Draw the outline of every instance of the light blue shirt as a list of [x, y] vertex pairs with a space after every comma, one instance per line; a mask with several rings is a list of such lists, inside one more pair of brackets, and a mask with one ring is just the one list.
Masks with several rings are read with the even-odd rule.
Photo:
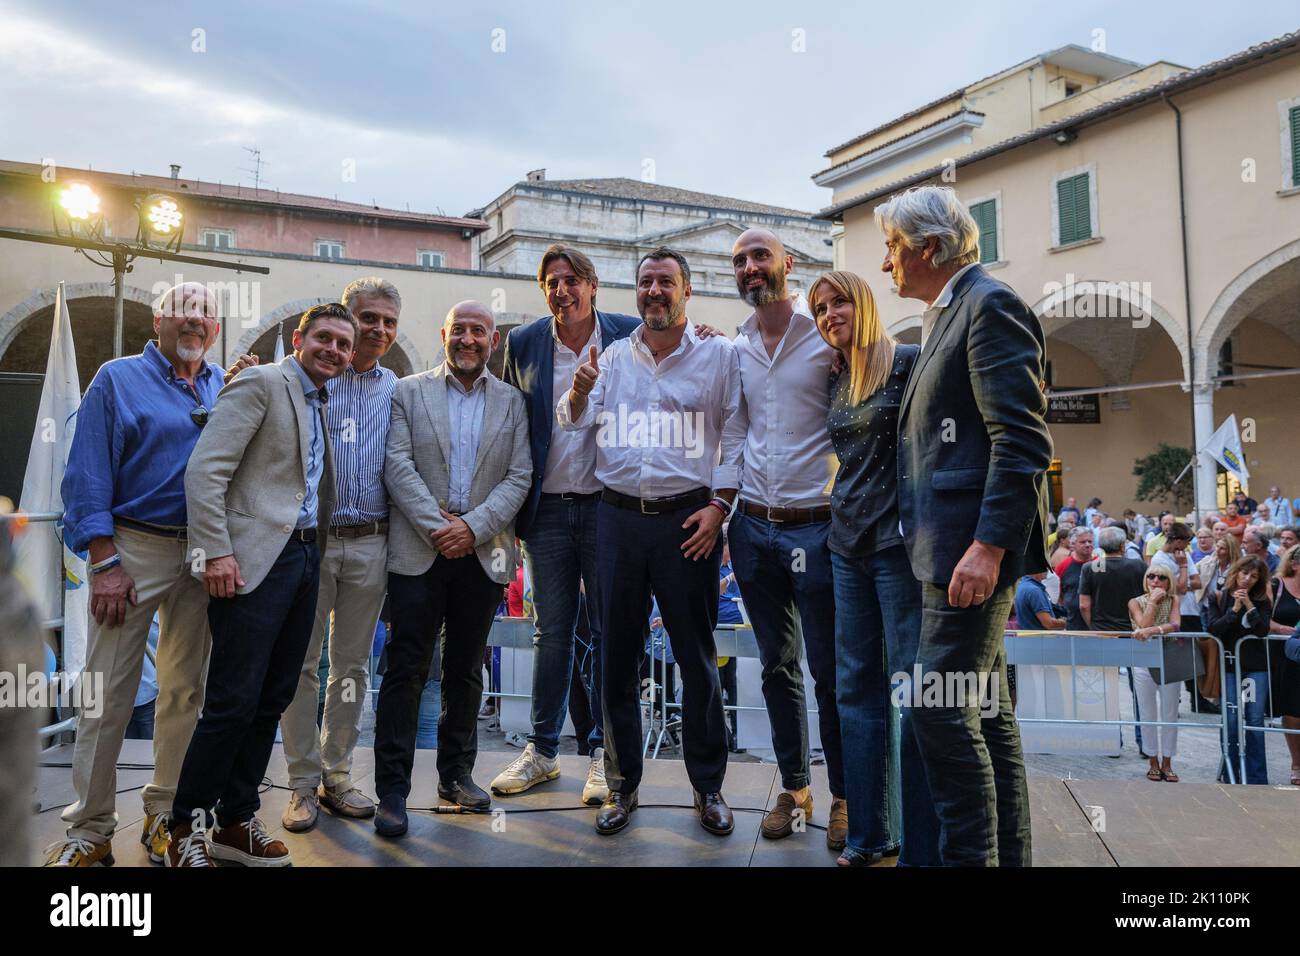
[[311, 426], [307, 467], [307, 485], [303, 503], [299, 513], [297, 525], [298, 529], [318, 527], [318, 488], [323, 475], [325, 446], [321, 424], [322, 390], [313, 383], [296, 358], [292, 358], [292, 363], [302, 384], [308, 409]]
[[326, 408], [326, 420], [333, 450], [336, 494], [331, 525], [344, 526], [359, 525], [384, 520], [388, 517], [388, 499], [383, 480], [387, 435], [389, 430], [392, 399], [398, 377], [390, 370], [377, 364], [367, 372], [358, 373], [350, 366], [325, 385], [329, 398]]
[[448, 411], [450, 422], [450, 446], [448, 510], [462, 515], [470, 510], [470, 492], [481, 434], [486, 402], [487, 372], [486, 367], [467, 393], [449, 368], [446, 372]]

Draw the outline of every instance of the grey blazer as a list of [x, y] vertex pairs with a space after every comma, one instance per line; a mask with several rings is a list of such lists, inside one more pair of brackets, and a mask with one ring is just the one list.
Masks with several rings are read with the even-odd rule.
[[[384, 480], [391, 500], [388, 571], [416, 576], [429, 570], [437, 556], [429, 534], [447, 523], [438, 510], [449, 500], [450, 424], [444, 362], [430, 371], [402, 378], [396, 386], [388, 438]], [[487, 576], [494, 581], [505, 585], [515, 574], [514, 520], [526, 498], [533, 477], [528, 422], [523, 395], [488, 372], [482, 429], [470, 492], [471, 510], [462, 516], [475, 535], [475, 552]]]
[[[246, 369], [223, 388], [188, 462], [185, 478], [190, 547], [209, 559], [234, 554], [245, 582], [236, 593], [247, 594], [263, 582], [294, 530], [307, 488], [307, 465], [311, 433], [310, 412], [291, 355], [279, 363]], [[335, 492], [334, 472], [329, 432], [322, 409], [320, 421], [325, 447], [324, 469], [318, 491], [317, 529], [319, 547], [324, 554]]]

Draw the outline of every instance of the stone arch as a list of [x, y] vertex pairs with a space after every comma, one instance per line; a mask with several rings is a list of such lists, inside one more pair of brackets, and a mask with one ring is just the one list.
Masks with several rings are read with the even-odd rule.
[[923, 318], [922, 314], [917, 314], [901, 319], [887, 327], [887, 332], [900, 342], [907, 344], [919, 344]]
[[[35, 315], [56, 302], [57, 286], [35, 291], [0, 316], [0, 358], [4, 355], [13, 341]], [[68, 302], [89, 298], [114, 298], [114, 286], [111, 281], [103, 282], [65, 284], [65, 292]], [[152, 309], [156, 296], [152, 291], [126, 284], [123, 290], [124, 301], [144, 305]]]
[[[1054, 314], [1058, 308], [1085, 296], [1115, 299], [1122, 303], [1129, 315], [1110, 319], [1107, 321], [1130, 321], [1134, 330], [1147, 327], [1152, 320], [1164, 331], [1178, 352], [1182, 377], [1186, 379], [1188, 368], [1188, 346], [1185, 326], [1154, 299], [1145, 298], [1127, 282], [1111, 282], [1107, 280], [1074, 280], [1069, 286], [1053, 283], [1056, 287], [1031, 306], [1032, 310], [1041, 322], [1045, 338], [1063, 331], [1086, 317], [1069, 316], [1061, 317]], [[1139, 315], [1146, 319], [1145, 323], [1133, 320], [1132, 315]]]
[[1295, 239], [1258, 260], [1240, 273], [1220, 292], [1195, 333], [1197, 365], [1204, 375], [1218, 366], [1217, 358], [1224, 341], [1244, 318], [1252, 303], [1252, 296], [1264, 296], [1260, 283], [1300, 257], [1300, 239]]

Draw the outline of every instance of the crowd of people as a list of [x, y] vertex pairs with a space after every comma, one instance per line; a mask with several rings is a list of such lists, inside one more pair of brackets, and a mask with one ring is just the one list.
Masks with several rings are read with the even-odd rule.
[[[1260, 503], [1238, 488], [1222, 510], [1203, 513], [1200, 523], [1164, 511], [1152, 519], [1127, 508], [1117, 520], [1106, 513], [1094, 497], [1082, 512], [1071, 496], [1055, 516], [1050, 538], [1052, 572], [1021, 579], [1012, 627], [1122, 633], [1144, 641], [1174, 632], [1214, 635], [1231, 659], [1220, 660], [1219, 644], [1203, 638], [1196, 643], [1198, 679], [1162, 682], [1160, 668], [1128, 667], [1137, 724], [1135, 736], [1138, 749], [1149, 761], [1148, 780], [1179, 782], [1171, 761], [1176, 752], [1177, 725], [1184, 688], [1198, 712], [1227, 713], [1228, 732], [1219, 779], [1228, 780], [1227, 767], [1242, 783], [1267, 784], [1264, 732], [1247, 730], [1242, 776], [1237, 721], [1244, 718], [1247, 728], [1262, 728], [1270, 717], [1279, 717], [1284, 730], [1300, 730], [1300, 641], [1265, 641], [1268, 635], [1292, 638], [1300, 621], [1300, 531], [1291, 523], [1300, 510], [1300, 499], [1291, 500], [1275, 485]], [[1290, 784], [1300, 786], [1300, 735], [1285, 734], [1291, 761]], [[1234, 672], [1238, 662], [1242, 677], [1239, 685]]]
[[[641, 681], [650, 611], [656, 606], [681, 682], [682, 753], [699, 825], [722, 837], [736, 826], [722, 793], [729, 745], [716, 646], [724, 523], [733, 579], [754, 632], [782, 791], [759, 827], [770, 840], [802, 834], [813, 809], [802, 655], [809, 663], [831, 796], [826, 841], [847, 867], [899, 853], [899, 865], [1030, 865], [1032, 857], [1024, 762], [1005, 669], [1004, 633], [1020, 577], [1048, 572], [1048, 546], [1065, 541], [1072, 595], [1090, 587], [1087, 614], [1122, 614], [1090, 568], [1081, 536], [1102, 520], [1099, 501], [1049, 538], [1043, 330], [1027, 304], [978, 265], [978, 228], [951, 188], [920, 186], [878, 207], [887, 272], [900, 295], [925, 303], [921, 347], [898, 344], [885, 330], [868, 284], [853, 272], [826, 272], [796, 297], [785, 280], [794, 262], [775, 233], [752, 228], [736, 239], [732, 259], [739, 297], [753, 310], [733, 340], [689, 321], [690, 263], [674, 248], [651, 250], [636, 265], [637, 318], [598, 309], [599, 276], [582, 251], [557, 243], [544, 252], [536, 276], [550, 316], [500, 335], [491, 309], [475, 300], [453, 304], [440, 328], [445, 361], [401, 380], [379, 362], [396, 338], [402, 297], [388, 280], [364, 277], [300, 317], [290, 356], [272, 365], [244, 355], [227, 371], [203, 360], [220, 329], [214, 298], [197, 283], [173, 287], [155, 305], [156, 343], [102, 366], [83, 399], [63, 487], [66, 543], [90, 554], [89, 671], [105, 674], [106, 706], [79, 715], [66, 839], [48, 849], [50, 866], [111, 863], [117, 755], [132, 712], [151, 619], [158, 616], [153, 782], [143, 792], [149, 858], [170, 866], [287, 865], [292, 855], [255, 814], [279, 726], [293, 792], [281, 822], [288, 832], [309, 831], [321, 812], [371, 820], [380, 838], [406, 834], [420, 707], [438, 658], [437, 795], [467, 812], [555, 780], [581, 616], [588, 626], [589, 765], [578, 796], [603, 836], [629, 826], [643, 775]], [[534, 618], [531, 727], [523, 753], [483, 789], [474, 778], [486, 642], [504, 592], [516, 574], [516, 541], [531, 583]], [[1157, 536], [1171, 567], [1129, 610], [1132, 627], [1151, 636], [1178, 626], [1190, 531], [1173, 522]], [[376, 714], [374, 800], [351, 776], [368, 660], [384, 600], [391, 618]], [[1221, 591], [1252, 628], [1267, 616], [1266, 577], [1235, 562]], [[329, 631], [323, 710], [318, 711], [322, 647]], [[487, 369], [496, 349], [504, 350], [501, 379]], [[1074, 599], [1052, 621], [1086, 613]]]

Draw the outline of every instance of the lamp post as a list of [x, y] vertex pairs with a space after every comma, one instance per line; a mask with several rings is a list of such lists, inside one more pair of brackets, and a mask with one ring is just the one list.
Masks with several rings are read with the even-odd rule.
[[57, 245], [76, 249], [89, 261], [112, 269], [114, 274], [114, 305], [113, 358], [123, 355], [124, 301], [124, 278], [139, 257], [266, 275], [270, 270], [265, 267], [185, 255], [179, 252], [183, 230], [184, 214], [178, 202], [167, 194], [155, 193], [136, 200], [138, 226], [134, 243], [114, 242], [105, 233], [105, 223], [99, 196], [85, 182], [74, 182], [62, 190], [55, 205], [53, 217], [54, 236], [0, 228], [0, 238]]

